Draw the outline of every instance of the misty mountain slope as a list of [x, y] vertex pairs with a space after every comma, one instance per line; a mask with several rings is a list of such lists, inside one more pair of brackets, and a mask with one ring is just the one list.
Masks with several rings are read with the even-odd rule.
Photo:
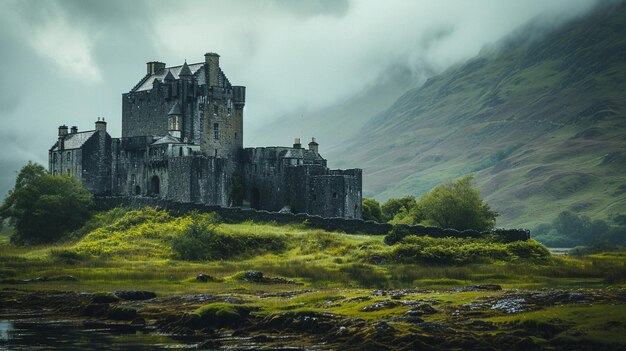
[[[320, 151], [325, 157], [331, 148], [336, 148], [341, 151], [341, 144], [360, 131], [363, 126], [373, 117], [387, 108], [410, 89], [419, 85], [408, 68], [393, 66], [387, 70], [383, 76], [373, 84], [356, 95], [340, 103], [328, 107], [310, 111], [303, 111], [300, 115], [290, 116], [284, 116], [252, 132], [253, 145], [290, 145], [295, 137], [303, 137], [302, 143], [306, 146], [312, 135], [320, 144]], [[349, 168], [358, 166], [350, 162]], [[334, 160], [328, 159], [331, 166]]]
[[497, 224], [530, 226], [549, 221], [563, 210], [571, 210], [599, 218], [626, 211], [626, 62], [626, 5], [616, 8], [599, 10], [534, 40], [529, 39], [529, 30], [522, 32], [500, 44], [497, 53], [482, 55], [429, 80], [420, 87], [407, 92], [388, 109], [366, 124], [358, 137], [346, 142], [342, 151], [328, 155], [329, 159], [339, 157], [339, 164], [356, 164], [364, 168], [364, 193], [382, 200], [406, 194], [420, 195], [443, 181], [474, 172], [485, 198], [501, 215]]

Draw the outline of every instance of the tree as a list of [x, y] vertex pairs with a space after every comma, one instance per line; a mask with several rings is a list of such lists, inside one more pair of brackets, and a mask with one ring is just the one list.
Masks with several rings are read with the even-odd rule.
[[395, 216], [403, 211], [407, 212], [411, 209], [417, 205], [417, 199], [413, 196], [407, 196], [400, 198], [392, 198], [386, 201], [381, 207], [383, 220], [387, 222], [391, 221]]
[[478, 189], [474, 187], [472, 175], [467, 175], [454, 181], [448, 182], [438, 186], [422, 197], [419, 202], [426, 220], [440, 227], [461, 230], [472, 229], [482, 231], [490, 229], [494, 227], [497, 213], [491, 210], [488, 204], [481, 199]]
[[16, 180], [15, 187], [10, 191], [0, 209], [0, 217], [9, 219], [11, 224], [15, 227], [15, 231], [10, 240], [16, 244], [28, 245], [54, 242], [70, 231], [78, 228], [90, 217], [90, 209], [93, 203], [92, 194], [87, 190], [74, 178], [67, 176], [56, 176], [48, 174], [41, 165], [30, 162], [20, 170]]
[[363, 198], [362, 203], [362, 216], [363, 220], [370, 220], [378, 222], [383, 222], [381, 208], [379, 202], [374, 199]]

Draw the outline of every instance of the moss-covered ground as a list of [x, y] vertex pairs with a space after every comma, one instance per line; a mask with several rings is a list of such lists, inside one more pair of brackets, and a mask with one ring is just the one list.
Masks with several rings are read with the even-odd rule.
[[[79, 306], [89, 305], [89, 294], [122, 290], [147, 290], [157, 293], [157, 299], [141, 302], [119, 302], [120, 306], [132, 307], [149, 323], [159, 324], [172, 314], [209, 314], [212, 327], [243, 330], [247, 333], [277, 335], [283, 332], [307, 334], [306, 341], [317, 330], [324, 331], [322, 338], [330, 348], [411, 349], [446, 340], [441, 349], [468, 348], [463, 345], [473, 339], [480, 341], [476, 345], [557, 349], [578, 343], [589, 349], [626, 348], [626, 255], [620, 252], [596, 254], [582, 257], [552, 256], [532, 259], [515, 256], [478, 257], [470, 263], [395, 262], [393, 256], [397, 247], [384, 245], [382, 236], [354, 235], [327, 232], [300, 225], [278, 225], [270, 223], [218, 223], [215, 229], [215, 239], [224, 245], [220, 258], [197, 261], [182, 260], [172, 249], [172, 243], [194, 219], [190, 216], [177, 217], [155, 209], [132, 211], [118, 209], [97, 215], [68, 242], [42, 247], [14, 247], [3, 237], [0, 246], [1, 303], [16, 310], [42, 307], [31, 301], [59, 301], [50, 297], [53, 292], [83, 293], [70, 298], [80, 300]], [[173, 334], [180, 331], [171, 325], [182, 323], [193, 330], [197, 324], [186, 321], [167, 324]], [[413, 244], [445, 247], [445, 241], [417, 242]], [[232, 241], [242, 239], [246, 243], [256, 243], [257, 247], [237, 247]], [[246, 275], [248, 271], [263, 272], [262, 280]], [[226, 316], [230, 323], [221, 326], [216, 316]], [[196, 278], [200, 273], [211, 277], [201, 281]], [[77, 279], [56, 280], [69, 274]], [[385, 330], [390, 339], [376, 334]], [[238, 324], [239, 313], [245, 320]], [[54, 311], [64, 311], [55, 305]]]

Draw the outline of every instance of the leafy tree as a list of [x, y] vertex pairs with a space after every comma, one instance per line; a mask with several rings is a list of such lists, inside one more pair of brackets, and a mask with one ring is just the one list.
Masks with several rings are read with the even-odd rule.
[[473, 186], [473, 175], [467, 175], [456, 180], [442, 184], [436, 187], [420, 199], [419, 204], [423, 209], [426, 220], [444, 228], [451, 228], [459, 230], [473, 229], [481, 231], [490, 229], [494, 227], [497, 213], [491, 210], [488, 204], [481, 199], [478, 189]]
[[379, 202], [374, 199], [363, 198], [362, 203], [362, 216], [363, 220], [372, 220], [378, 222], [383, 222], [381, 208]]
[[386, 222], [391, 221], [394, 217], [402, 212], [407, 212], [411, 209], [417, 205], [417, 199], [413, 196], [406, 196], [401, 198], [392, 198], [386, 201], [381, 207], [382, 215], [382, 219]]
[[67, 176], [56, 176], [48, 174], [41, 165], [30, 162], [22, 168], [17, 176], [15, 186], [9, 193], [0, 209], [0, 217], [9, 219], [11, 223], [15, 228], [15, 232], [11, 237], [12, 243], [24, 245], [40, 244], [53, 242], [61, 238], [65, 233], [78, 228], [89, 218], [92, 204], [92, 194], [87, 190], [74, 178]]

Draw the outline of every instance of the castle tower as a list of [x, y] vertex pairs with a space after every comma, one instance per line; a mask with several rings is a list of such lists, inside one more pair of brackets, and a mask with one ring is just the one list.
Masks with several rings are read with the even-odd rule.
[[179, 102], [177, 100], [170, 110], [168, 114], [168, 130], [169, 134], [175, 137], [180, 139], [182, 137], [181, 133], [182, 127], [181, 122], [182, 124], [182, 113]]

